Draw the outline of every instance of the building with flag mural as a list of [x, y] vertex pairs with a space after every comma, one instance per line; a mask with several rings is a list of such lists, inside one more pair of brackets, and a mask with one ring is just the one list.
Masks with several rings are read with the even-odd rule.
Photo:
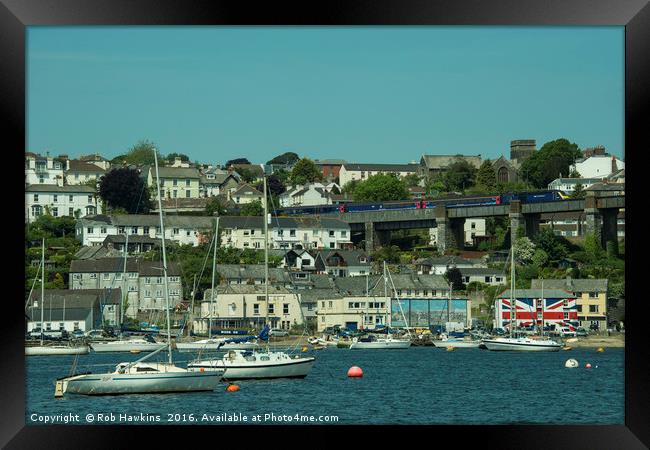
[[[527, 327], [532, 326], [545, 327], [549, 326], [556, 329], [560, 327], [569, 327], [573, 332], [579, 325], [576, 297], [573, 293], [558, 289], [521, 289], [515, 290], [516, 322], [517, 327]], [[495, 305], [495, 327], [509, 329], [511, 317], [511, 290], [506, 290], [498, 296]]]

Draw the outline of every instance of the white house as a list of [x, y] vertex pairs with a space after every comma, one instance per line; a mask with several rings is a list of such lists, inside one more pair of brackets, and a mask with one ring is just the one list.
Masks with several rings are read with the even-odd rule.
[[[474, 243], [474, 238], [486, 237], [486, 219], [466, 218], [464, 225], [464, 233], [465, 243], [470, 245]], [[429, 228], [430, 240], [430, 245], [437, 245], [438, 239], [438, 227]]]
[[408, 175], [417, 173], [419, 166], [418, 164], [365, 164], [347, 163], [342, 165], [339, 174], [339, 185], [345, 187], [346, 184], [354, 180], [365, 181], [372, 175], [393, 173], [400, 177], [404, 177]]
[[450, 268], [456, 268], [461, 270], [465, 269], [480, 268], [487, 268], [487, 264], [482, 260], [467, 259], [456, 256], [442, 256], [444, 257], [428, 258], [424, 259], [416, 263], [418, 275], [434, 274], [439, 275], [444, 275]]
[[239, 184], [240, 180], [239, 176], [235, 172], [219, 169], [214, 169], [210, 167], [203, 171], [200, 178], [200, 195], [203, 197], [208, 197], [217, 196], [234, 188], [236, 189]]
[[577, 171], [581, 177], [588, 178], [604, 178], [620, 170], [625, 168], [625, 163], [621, 160], [611, 155], [606, 155], [594, 155], [576, 160], [575, 164], [571, 168], [572, 171]]
[[78, 160], [66, 160], [65, 181], [66, 185], [79, 185], [84, 184], [91, 180], [99, 180], [107, 171], [98, 165]]
[[48, 156], [43, 156], [30, 152], [25, 152], [25, 180], [28, 185], [39, 184], [64, 186], [64, 176], [65, 160], [61, 158], [55, 158]]
[[[268, 226], [269, 235], [268, 239], [270, 247], [274, 249], [339, 249], [348, 247], [352, 244], [349, 224], [340, 220], [331, 218], [294, 218], [272, 217]], [[221, 244], [226, 247], [260, 249], [264, 249], [263, 216], [227, 216], [221, 218], [220, 224], [221, 234]]]
[[101, 202], [98, 201], [95, 190], [92, 187], [83, 185], [63, 186], [48, 184], [37, 184], [28, 186], [25, 190], [26, 221], [31, 221], [48, 212], [54, 217], [68, 216], [72, 217], [94, 215], [102, 212]]
[[[200, 198], [200, 186], [199, 188], [200, 174], [198, 169], [190, 167], [159, 167], [158, 172], [160, 179], [160, 188], [165, 198]], [[147, 167], [145, 170], [147, 185], [154, 188], [152, 199], [157, 200], [157, 191], [155, 188], [156, 171], [154, 167]]]
[[312, 183], [305, 185], [298, 185], [290, 188], [279, 196], [279, 202], [282, 207], [303, 206], [322, 205], [333, 204], [331, 194], [335, 187], [340, 193], [340, 187], [335, 183], [330, 183], [326, 185], [319, 183]]
[[548, 190], [560, 190], [568, 193], [573, 192], [578, 184], [582, 185], [583, 190], [584, 189], [591, 186], [596, 183], [603, 181], [601, 178], [557, 178], [548, 184]]
[[315, 259], [315, 268], [320, 273], [325, 273], [339, 277], [352, 276], [364, 276], [370, 273], [371, 269], [371, 263], [365, 252], [358, 250], [332, 250], [320, 252]]
[[240, 185], [235, 188], [230, 188], [227, 192], [227, 198], [233, 202], [238, 205], [242, 205], [256, 201], [260, 201], [264, 206], [263, 197], [264, 197], [263, 193], [254, 188], [248, 184], [245, 183]]
[[[77, 221], [76, 228], [76, 238], [85, 246], [101, 245], [108, 235], [126, 234], [161, 239], [159, 218], [155, 215], [133, 215], [120, 215], [110, 216], [100, 215], [85, 217]], [[196, 246], [208, 239], [208, 235], [214, 230], [214, 217], [208, 216], [182, 216], [168, 215], [165, 219], [165, 238], [179, 244]]]

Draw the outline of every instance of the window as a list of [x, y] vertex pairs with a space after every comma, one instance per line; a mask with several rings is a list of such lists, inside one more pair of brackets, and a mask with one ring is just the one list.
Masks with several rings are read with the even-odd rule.
[[577, 305], [577, 312], [581, 313], [582, 311], [582, 305]]
[[44, 178], [43, 176], [39, 176], [39, 183], [42, 184], [44, 183]]
[[173, 228], [173, 233], [174, 235], [178, 235], [179, 233], [179, 228]]
[[473, 222], [471, 224], [471, 228], [473, 231], [476, 227], [476, 224], [477, 223]]
[[131, 234], [137, 234], [138, 230], [138, 228], [139, 227], [135, 226], [131, 228]]
[[119, 226], [118, 229], [118, 234], [125, 234], [125, 227], [123, 226]]
[[[333, 301], [329, 301], [328, 304], [329, 308], [333, 308]], [[323, 301], [323, 305], [324, 307], [324, 303]]]
[[118, 273], [117, 272], [116, 277], [115, 279], [119, 281], [120, 280], [122, 280], [122, 273]]
[[91, 203], [93, 202], [93, 195], [91, 194], [92, 195], [88, 195], [88, 202]]
[[283, 236], [283, 231], [282, 229], [278, 229], [278, 236]]
[[321, 322], [325, 322], [325, 316], [322, 316], [321, 318]]
[[156, 284], [161, 284], [162, 282], [162, 277], [157, 277], [156, 280]]
[[589, 312], [592, 313], [598, 313], [599, 311], [599, 305], [589, 305]]
[[79, 322], [74, 322], [73, 324], [75, 332], [77, 330], [79, 330]]
[[71, 216], [74, 216], [74, 208], [70, 207], [72, 208], [69, 208], [69, 214], [67, 215]]
[[74, 200], [73, 195], [69, 195], [69, 202], [73, 202]]
[[270, 303], [268, 305], [268, 313], [270, 314], [274, 314], [274, 304]]
[[253, 314], [255, 315], [259, 315], [259, 305], [260, 304], [256, 303], [254, 304], [253, 305]]
[[94, 232], [94, 228], [92, 227], [87, 227], [87, 233], [92, 234]]
[[335, 237], [335, 233], [334, 230], [329, 230], [329, 237]]
[[320, 302], [322, 303], [322, 308], [325, 308], [325, 301]]
[[96, 279], [97, 277], [97, 273], [90, 273], [89, 276], [90, 279]]
[[53, 202], [57, 202], [58, 200], [58, 196], [59, 195], [55, 194], [53, 196]]
[[343, 238], [347, 237], [347, 232], [345, 231], [341, 231], [341, 237]]
[[589, 298], [598, 298], [598, 292], [589, 292]]
[[146, 290], [145, 293], [145, 297], [150, 298], [151, 296], [151, 292], [150, 290]]
[[566, 320], [569, 319], [569, 314], [568, 312], [564, 312], [563, 318]]
[[178, 185], [178, 181], [177, 179], [173, 179], [173, 186], [177, 186]]
[[58, 217], [58, 207], [53, 207], [52, 209], [52, 213], [53, 217]]
[[191, 231], [189, 230], [186, 231], [186, 235], [188, 238], [191, 234]]
[[146, 226], [144, 226], [143, 229], [143, 234], [145, 235], [149, 235], [149, 233], [150, 227]]
[[308, 311], [312, 311], [313, 309], [313, 305], [314, 304], [311, 303], [307, 304], [307, 309]]
[[38, 202], [39, 200], [39, 196], [38, 194], [34, 194], [33, 196], [33, 200], [34, 202]]
[[103, 281], [110, 280], [110, 274], [108, 273], [104, 273], [102, 277]]
[[283, 314], [289, 314], [289, 304], [285, 303], [283, 305]]
[[190, 180], [188, 179], [186, 179], [185, 182], [186, 187], [189, 187], [190, 185]]
[[256, 230], [252, 229], [251, 228], [250, 233], [251, 236], [254, 235], [255, 231]]
[[411, 295], [411, 289], [407, 289], [406, 291], [406, 295], [409, 296]]
[[335, 247], [335, 243], [334, 242], [330, 242], [329, 244], [329, 248], [332, 249], [336, 248]]
[[492, 280], [490, 276], [485, 276], [484, 281], [486, 283], [490, 283]]
[[177, 198], [177, 190], [173, 190], [173, 198]]
[[292, 230], [290, 230], [290, 237], [295, 237], [296, 235], [296, 230], [294, 229]]

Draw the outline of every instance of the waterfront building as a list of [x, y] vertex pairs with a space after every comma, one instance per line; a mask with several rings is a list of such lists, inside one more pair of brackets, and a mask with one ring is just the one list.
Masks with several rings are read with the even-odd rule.
[[[538, 289], [521, 289], [515, 290], [515, 302], [516, 306], [515, 319], [518, 327], [541, 326], [543, 321], [544, 326], [567, 327], [575, 328], [579, 326], [576, 296], [572, 293], [563, 289], [547, 289], [545, 284], [544, 290]], [[506, 290], [497, 297], [495, 304], [495, 328], [509, 327], [511, 310], [510, 305], [511, 290]]]
[[[37, 289], [32, 292], [26, 309], [27, 323], [27, 332], [40, 327], [46, 331], [54, 331], [65, 330], [69, 333], [78, 330], [85, 332], [95, 329], [101, 328], [102, 324], [116, 325], [119, 321], [120, 309], [121, 290], [119, 287], [114, 289], [89, 289], [85, 291], [61, 289], [51, 289], [45, 290], [43, 304], [41, 304], [41, 291]], [[41, 306], [43, 307], [43, 321], [41, 324]]]
[[561, 289], [571, 292], [576, 298], [577, 319], [579, 322], [579, 326], [589, 329], [596, 329], [605, 330], [607, 327], [607, 319], [608, 279], [575, 279], [568, 277], [565, 279], [535, 279], [531, 280], [531, 288], [534, 289], [553, 289]]
[[25, 187], [25, 217], [27, 222], [30, 222], [45, 214], [49, 214], [55, 217], [69, 216], [70, 217], [78, 217], [91, 216], [102, 212], [102, 203], [98, 201], [95, 189], [89, 186], [82, 185], [64, 186], [60, 186], [53, 184], [36, 184]]

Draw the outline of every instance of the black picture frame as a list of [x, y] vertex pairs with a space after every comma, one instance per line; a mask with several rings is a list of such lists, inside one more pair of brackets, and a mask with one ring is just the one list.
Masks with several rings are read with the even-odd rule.
[[[0, 101], [5, 142], [3, 155], [9, 155], [10, 167], [18, 163], [25, 148], [25, 27], [40, 25], [413, 25], [616, 25], [625, 26], [625, 137], [627, 170], [632, 174], [627, 184], [637, 185], [648, 140], [650, 26], [650, 7], [647, 0], [612, 1], [608, 0], [537, 0], [349, 1], [251, 4], [231, 1], [114, 0], [3, 0], [0, 4]], [[332, 431], [352, 431], [352, 445], [380, 445], [389, 434], [397, 439], [389, 445], [399, 445], [404, 436], [406, 445], [438, 445], [508, 448], [559, 448], [620, 449], [645, 448], [650, 445], [648, 373], [649, 354], [647, 344], [643, 344], [644, 294], [635, 285], [638, 266], [644, 266], [640, 250], [633, 238], [643, 239], [639, 229], [642, 215], [631, 207], [626, 213], [626, 234], [631, 245], [626, 248], [626, 259], [634, 263], [628, 266], [627, 287], [632, 287], [632, 298], [627, 302], [625, 364], [625, 426], [430, 426], [423, 431], [367, 427], [357, 430], [352, 427], [263, 427], [264, 433], [251, 433], [248, 428], [236, 428], [232, 438], [223, 438], [226, 428], [169, 426], [165, 427], [140, 426], [118, 429], [113, 426], [25, 426], [24, 354], [23, 350], [24, 324], [14, 319], [20, 317], [21, 289], [9, 289], [4, 300], [6, 318], [4, 331], [0, 393], [3, 409], [0, 424], [0, 445], [10, 448], [132, 448], [138, 439], [147, 439], [147, 445], [158, 445], [148, 439], [179, 445], [240, 445], [252, 438], [269, 443], [291, 441], [297, 431], [304, 435], [297, 445], [312, 445], [329, 437], [332, 445], [348, 445]], [[21, 268], [10, 259], [23, 253], [19, 239], [11, 238], [24, 233], [20, 219], [12, 215], [3, 225], [7, 242], [16, 245], [15, 251], [5, 249], [5, 285], [20, 285]], [[628, 189], [628, 200], [640, 197], [644, 189]], [[21, 195], [15, 195], [16, 214], [23, 214]], [[413, 437], [424, 440], [417, 444], [412, 442]], [[20, 171], [8, 171], [20, 178]]]

